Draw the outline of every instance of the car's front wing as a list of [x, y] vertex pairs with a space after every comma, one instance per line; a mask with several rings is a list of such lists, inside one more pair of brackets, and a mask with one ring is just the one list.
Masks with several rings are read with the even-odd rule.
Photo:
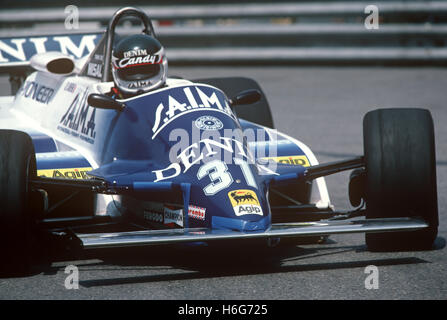
[[302, 223], [290, 223], [272, 224], [271, 228], [262, 232], [243, 232], [228, 230], [212, 230], [203, 228], [185, 229], [161, 230], [154, 230], [127, 232], [111, 233], [81, 234], [77, 234], [85, 249], [93, 249], [115, 247], [124, 247], [169, 244], [192, 242], [203, 242], [220, 240], [259, 239], [312, 236], [319, 236], [335, 234], [358, 233], [390, 232], [397, 231], [412, 231], [422, 229], [428, 227], [428, 223], [420, 219], [414, 218], [388, 218], [386, 219], [369, 219], [342, 221], [326, 221]]

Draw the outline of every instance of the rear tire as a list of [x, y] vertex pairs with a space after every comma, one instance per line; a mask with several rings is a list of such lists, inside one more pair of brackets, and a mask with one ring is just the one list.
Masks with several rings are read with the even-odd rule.
[[433, 121], [429, 111], [424, 109], [379, 109], [366, 114], [363, 125], [364, 131], [364, 148], [366, 171], [366, 218], [420, 217], [429, 223], [429, 228], [412, 232], [382, 233], [366, 234], [366, 243], [369, 250], [374, 251], [390, 251], [423, 250], [430, 249], [437, 235], [438, 223], [435, 150]]
[[31, 258], [35, 219], [31, 213], [31, 208], [29, 180], [36, 175], [36, 161], [33, 143], [30, 137], [25, 133], [12, 130], [0, 130], [0, 228], [1, 236], [0, 243], [1, 261], [0, 268], [3, 272], [15, 274], [20, 274], [27, 273], [32, 262]]
[[237, 106], [235, 109], [236, 116], [243, 119], [257, 124], [271, 128], [274, 128], [273, 120], [270, 108], [267, 99], [260, 86], [255, 80], [249, 78], [237, 77], [231, 77], [227, 78], [212, 78], [191, 80], [195, 83], [202, 83], [210, 85], [220, 89], [230, 98], [234, 97], [242, 91], [249, 89], [258, 89], [261, 93], [261, 99], [257, 102], [250, 105]]

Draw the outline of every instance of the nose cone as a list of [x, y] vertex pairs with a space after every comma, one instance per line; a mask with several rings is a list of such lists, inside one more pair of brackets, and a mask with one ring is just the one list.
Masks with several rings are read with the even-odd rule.
[[265, 198], [261, 195], [258, 196], [259, 191], [245, 188], [247, 189], [237, 189], [226, 192], [227, 200], [225, 208], [227, 209], [224, 215], [217, 215], [212, 217], [212, 228], [223, 229], [228, 229], [240, 231], [264, 231], [269, 227], [271, 222], [269, 209]]
[[[226, 182], [222, 177], [210, 182], [208, 175], [202, 180], [197, 181], [191, 190], [191, 197], [190, 204], [202, 208], [206, 211], [206, 219], [201, 226], [204, 226], [215, 229], [222, 229], [242, 231], [265, 231], [270, 225], [271, 221], [270, 214], [270, 210], [266, 196], [264, 185], [256, 182], [252, 185], [248, 185], [244, 180], [245, 178], [239, 166], [234, 164], [227, 164], [227, 173], [233, 178], [227, 181], [228, 185], [224, 189], [219, 189], [219, 184]], [[190, 216], [190, 221], [194, 222], [190, 226], [199, 225], [195, 223], [194, 218]]]
[[228, 192], [228, 197], [230, 200], [230, 202], [236, 216], [239, 217], [247, 215], [258, 215], [263, 216], [263, 211], [259, 200], [256, 194], [256, 192], [249, 189], [239, 189]]

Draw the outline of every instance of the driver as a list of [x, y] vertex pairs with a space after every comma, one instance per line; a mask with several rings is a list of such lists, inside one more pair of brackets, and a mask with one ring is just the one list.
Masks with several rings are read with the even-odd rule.
[[112, 93], [116, 98], [121, 99], [127, 98], [154, 90], [165, 85], [167, 76], [167, 60], [164, 49], [160, 42], [156, 39], [146, 34], [135, 35], [129, 36], [119, 41], [112, 52], [112, 73], [115, 85], [112, 89]]

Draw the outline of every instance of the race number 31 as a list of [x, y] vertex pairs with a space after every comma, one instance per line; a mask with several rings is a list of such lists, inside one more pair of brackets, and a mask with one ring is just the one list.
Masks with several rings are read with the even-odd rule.
[[[218, 160], [214, 160], [204, 164], [198, 169], [197, 176], [198, 180], [200, 180], [207, 176], [211, 179], [211, 183], [206, 186], [203, 190], [204, 193], [209, 196], [214, 195], [220, 191], [224, 189], [229, 187], [234, 181], [232, 176], [228, 170], [227, 165], [222, 161]], [[258, 188], [255, 179], [251, 170], [248, 163], [243, 160], [238, 158], [234, 158], [234, 163], [239, 166], [248, 185], [256, 189]]]

